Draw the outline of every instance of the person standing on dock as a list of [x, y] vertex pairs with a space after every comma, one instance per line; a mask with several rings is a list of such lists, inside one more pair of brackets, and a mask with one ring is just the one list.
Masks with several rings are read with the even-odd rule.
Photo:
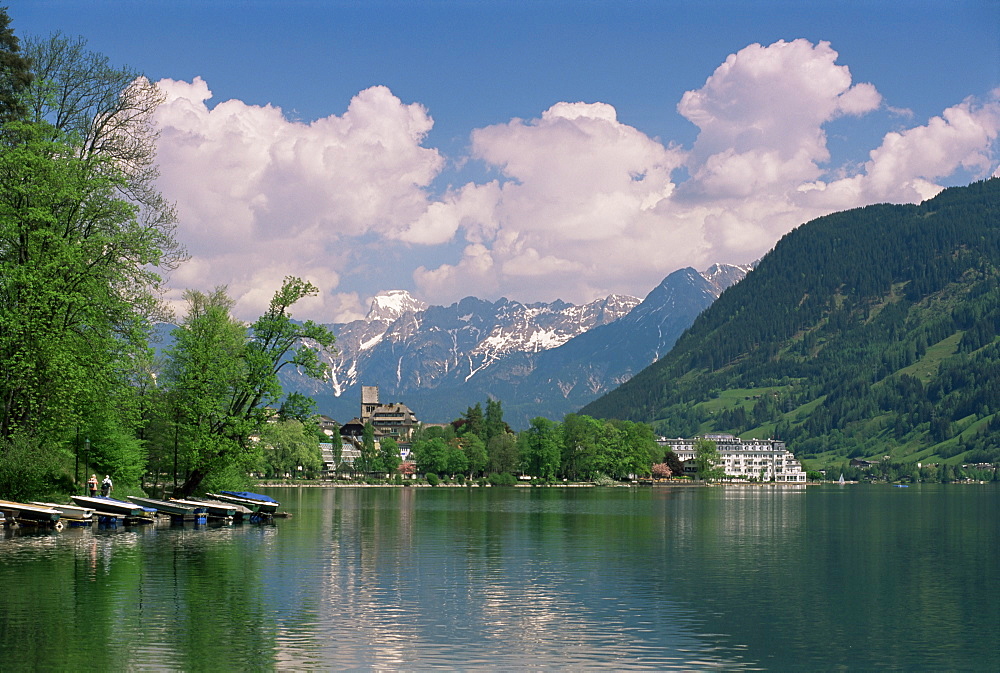
[[87, 483], [88, 491], [90, 497], [96, 497], [98, 490], [98, 482], [96, 474], [92, 474]]
[[106, 475], [101, 485], [101, 492], [102, 496], [109, 496], [113, 488], [112, 480], [109, 475]]

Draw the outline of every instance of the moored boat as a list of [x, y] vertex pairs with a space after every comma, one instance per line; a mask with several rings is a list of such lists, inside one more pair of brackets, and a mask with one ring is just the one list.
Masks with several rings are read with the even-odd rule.
[[193, 515], [205, 512], [205, 508], [193, 505], [183, 504], [177, 501], [169, 501], [130, 495], [127, 498], [137, 505], [154, 509], [159, 512], [165, 513], [174, 516], [180, 516]]
[[17, 520], [25, 520], [46, 523], [57, 523], [61, 517], [60, 512], [51, 508], [5, 500], [0, 500], [0, 511], [2, 511], [11, 518]]
[[129, 517], [142, 517], [148, 514], [144, 508], [132, 502], [128, 502], [115, 499], [105, 496], [85, 496], [71, 495], [71, 499], [78, 505], [91, 508], [100, 513], [104, 512]]
[[226, 500], [220, 496], [226, 496], [232, 498], [238, 498], [255, 503], [257, 503], [259, 512], [267, 514], [274, 514], [280, 505], [278, 501], [266, 495], [248, 492], [221, 491], [218, 495], [220, 499]]
[[235, 492], [222, 492], [218, 493], [205, 493], [209, 497], [227, 503], [238, 504], [251, 509], [253, 513], [257, 513], [267, 515], [272, 515], [276, 512], [279, 505], [276, 500], [269, 503], [259, 500], [242, 497], [235, 494]]
[[47, 507], [59, 511], [63, 519], [82, 520], [91, 520], [95, 510], [93, 508], [70, 505], [45, 502], [39, 502], [33, 501], [31, 504], [42, 507]]
[[234, 518], [239, 515], [252, 513], [250, 509], [239, 505], [217, 501], [207, 501], [192, 499], [172, 499], [172, 502], [204, 508], [207, 510], [209, 516], [215, 518]]

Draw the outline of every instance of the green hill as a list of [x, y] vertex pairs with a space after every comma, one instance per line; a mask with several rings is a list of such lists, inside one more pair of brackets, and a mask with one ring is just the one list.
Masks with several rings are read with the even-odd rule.
[[892, 457], [896, 461], [1000, 462], [1000, 225], [1000, 178], [947, 190], [920, 205], [876, 205], [821, 217], [787, 234], [743, 281], [729, 289], [690, 327], [667, 356], [580, 411], [591, 416], [651, 422], [662, 435], [685, 436], [708, 431], [783, 438], [811, 468], [842, 463], [845, 457]]

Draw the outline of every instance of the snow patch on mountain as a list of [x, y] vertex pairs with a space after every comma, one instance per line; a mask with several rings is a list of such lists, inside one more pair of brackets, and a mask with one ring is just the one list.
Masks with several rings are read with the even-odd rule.
[[372, 300], [369, 311], [365, 318], [367, 322], [379, 321], [392, 322], [408, 312], [418, 312], [428, 308], [425, 303], [414, 298], [405, 290], [390, 290], [377, 294]]

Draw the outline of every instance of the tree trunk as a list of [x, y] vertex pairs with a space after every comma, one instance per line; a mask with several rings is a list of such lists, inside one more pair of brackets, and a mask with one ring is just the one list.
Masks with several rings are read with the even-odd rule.
[[188, 477], [174, 493], [173, 497], [187, 498], [194, 494], [207, 474], [207, 472], [201, 468], [196, 468], [190, 472]]

